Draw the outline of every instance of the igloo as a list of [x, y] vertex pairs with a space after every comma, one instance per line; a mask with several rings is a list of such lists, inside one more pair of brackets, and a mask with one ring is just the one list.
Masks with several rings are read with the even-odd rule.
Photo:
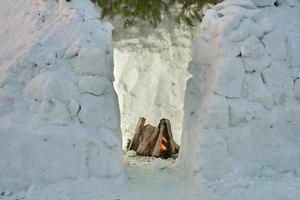
[[[124, 112], [153, 103], [158, 111], [149, 113], [154, 120], [162, 115], [175, 115], [177, 138], [181, 143], [180, 155], [174, 167], [198, 184], [214, 182], [216, 188], [223, 184], [218, 180], [238, 180], [239, 187], [251, 188], [251, 195], [245, 192], [244, 199], [255, 199], [255, 187], [251, 187], [245, 179], [290, 177], [289, 182], [286, 187], [297, 188], [300, 165], [299, 127], [300, 123], [300, 62], [298, 54], [300, 43], [299, 27], [300, 2], [295, 0], [277, 1], [226, 0], [206, 11], [203, 21], [196, 31], [183, 30], [174, 25], [164, 27], [159, 35], [154, 33], [153, 38], [145, 37], [145, 33], [136, 32], [137, 39], [125, 36], [131, 33], [123, 30], [114, 35], [115, 49], [113, 49], [112, 27], [110, 23], [99, 20], [99, 8], [87, 0], [57, 1], [11, 1], [6, 0], [0, 10], [1, 25], [0, 32], [0, 184], [1, 188], [23, 189], [35, 184], [46, 184], [83, 177], [114, 178], [121, 179], [127, 175], [123, 171], [120, 108], [123, 117], [133, 117], [126, 119], [123, 138], [128, 137], [139, 113], [132, 114]], [[143, 87], [154, 90], [151, 98], [146, 98], [141, 88], [134, 87], [136, 83], [142, 83]], [[159, 79], [142, 80], [142, 75], [152, 69], [155, 75], [161, 75]], [[168, 90], [174, 86], [175, 95], [170, 94], [163, 96], [158, 95], [157, 89]], [[139, 99], [127, 99], [128, 92], [134, 95], [141, 94], [143, 102], [138, 106]], [[297, 198], [296, 190], [292, 189], [289, 196]], [[172, 45], [171, 50], [164, 50], [168, 45]], [[154, 88], [149, 85], [149, 81], [154, 81]], [[113, 81], [118, 91], [118, 95], [113, 86]], [[275, 198], [276, 194], [271, 192], [270, 196]], [[165, 43], [156, 42], [162, 38]], [[172, 56], [180, 61], [171, 60]], [[178, 80], [173, 86], [174, 79]], [[195, 33], [195, 40], [191, 39]], [[119, 107], [118, 96], [121, 103]]]

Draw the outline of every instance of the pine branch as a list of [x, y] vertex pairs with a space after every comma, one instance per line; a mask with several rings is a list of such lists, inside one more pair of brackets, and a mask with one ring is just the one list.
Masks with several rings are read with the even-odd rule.
[[202, 20], [203, 14], [203, 7], [206, 5], [212, 5], [217, 3], [222, 0], [91, 0], [97, 3], [102, 9], [102, 18], [107, 18], [112, 19], [117, 16], [121, 16], [124, 21], [124, 26], [127, 27], [133, 26], [137, 20], [143, 20], [148, 22], [155, 27], [162, 21], [162, 15], [171, 16], [170, 8], [176, 3], [180, 5], [179, 15], [178, 13], [176, 20], [179, 24], [183, 23], [189, 26], [194, 26]]

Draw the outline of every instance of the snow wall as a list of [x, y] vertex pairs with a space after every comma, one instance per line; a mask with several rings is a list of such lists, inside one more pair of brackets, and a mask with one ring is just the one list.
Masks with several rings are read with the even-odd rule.
[[180, 155], [180, 163], [184, 165], [194, 177], [203, 177], [210, 180], [216, 179], [230, 173], [246, 176], [263, 176], [272, 177], [286, 173], [300, 175], [300, 59], [299, 55], [300, 39], [300, 1], [287, 0], [283, 1], [267, 0], [263, 1], [239, 0], [227, 0], [208, 10], [199, 28], [199, 32], [193, 48], [193, 59], [188, 68], [193, 77], [188, 80], [184, 110], [184, 122], [182, 143]]
[[0, 10], [0, 154], [0, 187], [14, 189], [26, 187], [33, 184], [54, 182], [64, 178], [69, 178], [89, 176], [117, 176], [122, 174], [121, 138], [118, 101], [113, 86], [113, 66], [111, 24], [99, 21], [99, 10], [88, 0], [73, 0], [69, 3], [65, 1], [21, 0], [2, 0]]
[[114, 27], [113, 34], [114, 46], [115, 78], [116, 76], [115, 86], [119, 99], [121, 115], [121, 124], [124, 146], [126, 146], [127, 139], [132, 139], [138, 119], [143, 116], [148, 120], [145, 122], [156, 126], [161, 118], [167, 118], [171, 120], [175, 140], [180, 144], [182, 129], [184, 97], [186, 82], [190, 75], [187, 70], [188, 64], [191, 59], [193, 29], [183, 26], [178, 25], [174, 20], [168, 19], [164, 19], [162, 23], [155, 28], [147, 23], [139, 22], [134, 27], [127, 29], [123, 28], [122, 20], [118, 19], [112, 22]]

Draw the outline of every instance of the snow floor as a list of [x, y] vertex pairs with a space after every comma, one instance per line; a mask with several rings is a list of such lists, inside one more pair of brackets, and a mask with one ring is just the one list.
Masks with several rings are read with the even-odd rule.
[[40, 187], [32, 186], [28, 191], [9, 196], [0, 196], [0, 200], [18, 200], [22, 199], [39, 200], [72, 200], [89, 200], [93, 199], [110, 200], [133, 200], [174, 199], [185, 199], [187, 200], [198, 199], [200, 195], [188, 179], [178, 173], [174, 169], [175, 160], [171, 159], [166, 161], [164, 160], [145, 157], [130, 157], [124, 156], [124, 161], [125, 171], [127, 175], [126, 180], [121, 183], [112, 179], [112, 180], [105, 178], [101, 179], [91, 178], [68, 180], [52, 184], [45, 187]]
[[45, 186], [32, 186], [26, 191], [15, 194], [6, 194], [9, 196], [0, 196], [0, 200], [19, 200], [23, 199], [28, 200], [90, 200], [94, 199], [107, 200], [162, 200], [160, 199], [169, 200], [236, 200], [299, 200], [300, 194], [300, 180], [296, 180], [292, 175], [270, 180], [267, 178], [261, 178], [245, 179], [230, 175], [224, 179], [213, 182], [194, 183], [185, 176], [175, 163], [174, 159], [164, 160], [155, 158], [141, 157], [129, 157], [124, 154], [124, 166], [127, 177], [121, 182], [115, 179], [106, 177], [100, 178], [83, 178], [67, 180], [55, 183]]

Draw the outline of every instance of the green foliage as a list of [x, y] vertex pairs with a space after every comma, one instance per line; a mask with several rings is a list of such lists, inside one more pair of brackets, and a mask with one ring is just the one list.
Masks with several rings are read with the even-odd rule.
[[102, 14], [102, 18], [107, 17], [111, 19], [116, 16], [120, 16], [123, 18], [125, 27], [129, 27], [135, 24], [137, 19], [141, 19], [147, 21], [155, 27], [162, 21], [162, 15], [171, 15], [170, 9], [176, 2], [180, 7], [180, 9], [176, 19], [178, 23], [184, 23], [190, 26], [192, 26], [201, 21], [203, 15], [202, 10], [203, 6], [207, 4], [216, 4], [221, 0], [93, 0], [103, 9]]

